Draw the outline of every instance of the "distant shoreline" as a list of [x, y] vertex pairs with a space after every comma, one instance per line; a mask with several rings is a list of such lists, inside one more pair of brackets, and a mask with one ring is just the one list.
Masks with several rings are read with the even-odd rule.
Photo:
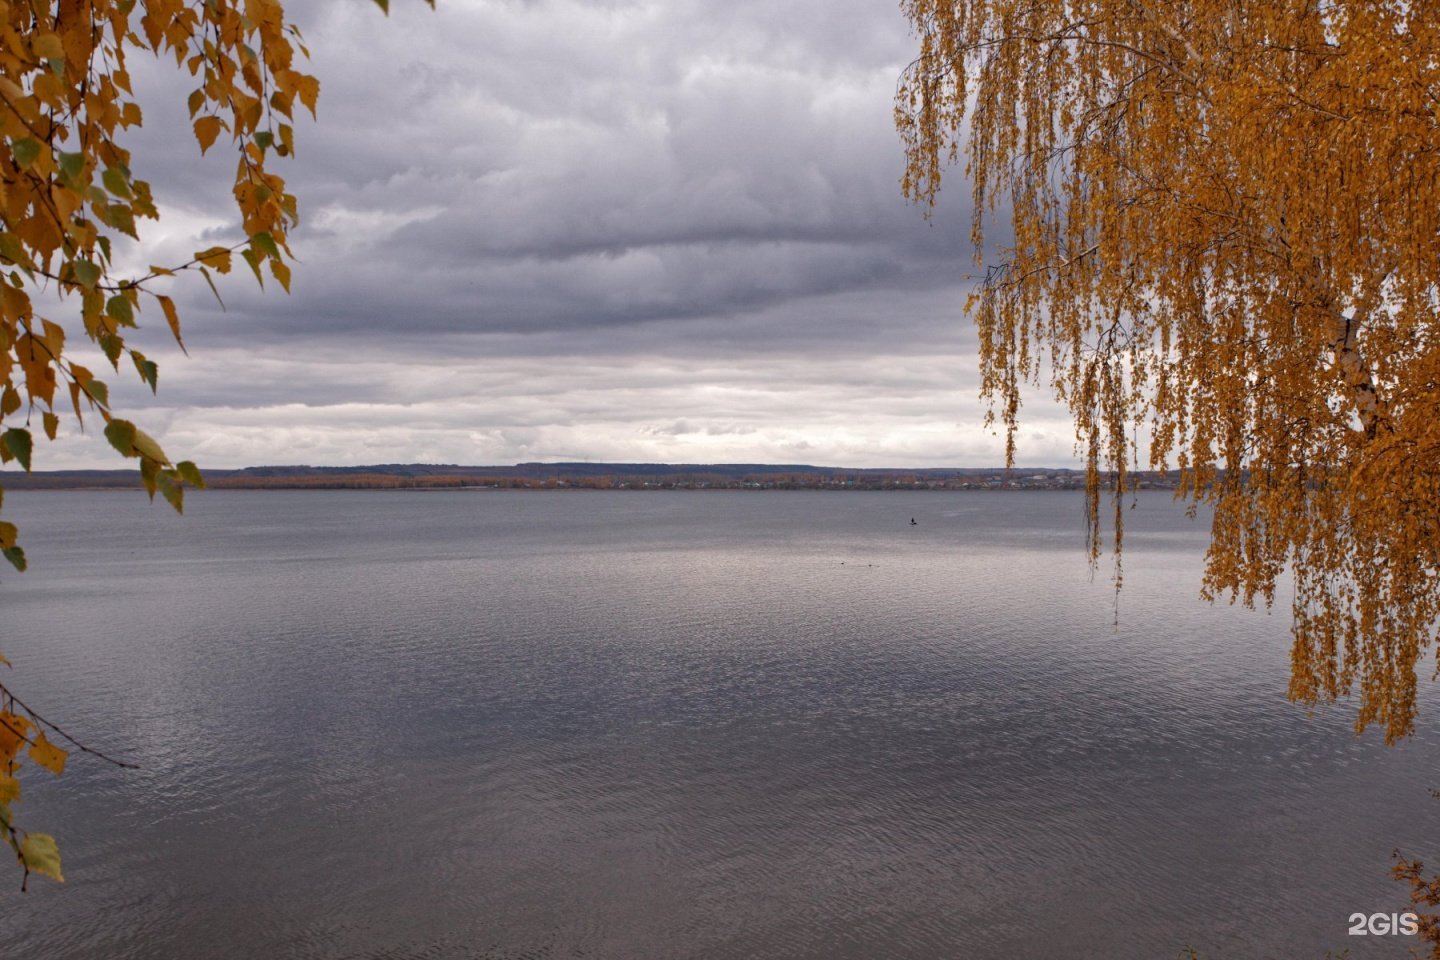
[[[276, 489], [441, 490], [468, 489], [577, 490], [744, 490], [995, 491], [1084, 490], [1085, 472], [1070, 468], [873, 468], [857, 469], [796, 465], [712, 464], [527, 463], [508, 466], [477, 467], [417, 464], [346, 467], [276, 466], [204, 470], [208, 486], [213, 489], [271, 490]], [[9, 490], [131, 490], [142, 486], [136, 470], [5, 472], [0, 470], [0, 487]], [[1175, 489], [1175, 475], [1139, 470], [1128, 477], [1142, 489]]]

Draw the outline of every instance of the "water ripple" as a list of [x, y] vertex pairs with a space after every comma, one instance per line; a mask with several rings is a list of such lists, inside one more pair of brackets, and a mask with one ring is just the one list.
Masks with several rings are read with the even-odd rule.
[[0, 899], [0, 917], [15, 955], [40, 960], [278, 956], [322, 960], [493, 958], [932, 958], [1169, 957], [1188, 942], [1210, 957], [1405, 956], [1401, 938], [1347, 938], [1348, 913], [1399, 910], [1404, 894], [1387, 876], [1392, 847], [1435, 859], [1440, 807], [1425, 796], [1440, 754], [1434, 690], [1424, 691], [1425, 728], [1395, 751], [1351, 734], [1345, 707], [1309, 717], [1284, 702], [1287, 619], [1196, 600], [1204, 534], [1163, 498], [1145, 498], [1129, 518], [1126, 587], [1117, 606], [1103, 569], [1092, 578], [1079, 548], [1079, 499], [1073, 495], [725, 494], [439, 494], [303, 492], [197, 496], [183, 524], [110, 494], [12, 494], [36, 574], [5, 582], [6, 651], [30, 700], [59, 705], [95, 745], [143, 764], [133, 773], [76, 761], [62, 782], [28, 784], [24, 818], [63, 837], [69, 883]]

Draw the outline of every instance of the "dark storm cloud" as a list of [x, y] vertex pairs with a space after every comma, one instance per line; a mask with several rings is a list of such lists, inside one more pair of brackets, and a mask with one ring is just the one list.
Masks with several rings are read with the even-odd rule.
[[[277, 335], [313, 328], [386, 331], [401, 316], [409, 329], [474, 332], [561, 329], [715, 316], [878, 283], [901, 291], [953, 282], [963, 253], [960, 215], [929, 224], [897, 193], [901, 156], [890, 122], [890, 93], [909, 46], [898, 13], [868, 4], [444, 3], [438, 12], [400, 8], [390, 20], [349, 0], [299, 9], [323, 84], [320, 127], [301, 124], [299, 159], [278, 165], [302, 199], [305, 220], [293, 239], [302, 264], [291, 301], [260, 297], [244, 287], [229, 293], [234, 306]], [[219, 241], [234, 230], [221, 184], [227, 171], [223, 151], [196, 164], [183, 112], [156, 112], [142, 161], [171, 204], [214, 216], [202, 240]], [[178, 106], [185, 91], [156, 69], [149, 86]], [[248, 336], [248, 327], [222, 323], [220, 332]]]

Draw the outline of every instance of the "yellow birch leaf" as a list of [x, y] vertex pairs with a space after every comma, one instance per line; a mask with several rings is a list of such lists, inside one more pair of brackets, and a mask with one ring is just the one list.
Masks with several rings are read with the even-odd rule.
[[7, 804], [20, 801], [21, 793], [21, 783], [18, 779], [4, 772], [0, 772], [0, 804]]
[[232, 268], [232, 253], [227, 247], [215, 246], [195, 254], [195, 259], [215, 269], [222, 274], [227, 274]]
[[56, 775], [62, 775], [68, 752], [54, 745], [47, 740], [43, 732], [37, 732], [35, 739], [28, 752], [29, 757]]
[[61, 872], [60, 856], [54, 838], [48, 834], [28, 833], [20, 843], [20, 852], [28, 869], [32, 872], [52, 877], [59, 882], [65, 881]]
[[201, 148], [202, 155], [212, 146], [221, 131], [222, 123], [219, 117], [211, 115], [199, 118], [194, 123], [194, 131]]
[[62, 353], [65, 340], [65, 333], [63, 328], [49, 320], [42, 318], [42, 324], [43, 338], [52, 356], [58, 358]]
[[67, 89], [65, 84], [54, 74], [46, 72], [36, 75], [34, 82], [34, 96], [43, 103], [51, 105], [60, 105]]
[[83, 415], [80, 403], [81, 391], [81, 387], [78, 382], [73, 381], [69, 385], [69, 390], [76, 419], [83, 429]]
[[177, 310], [171, 297], [163, 295], [156, 295], [170, 329], [175, 339], [183, 351], [185, 350], [183, 339], [181, 335], [180, 323]]
[[297, 73], [293, 77], [295, 88], [302, 103], [312, 114], [315, 118], [320, 85], [318, 79], [312, 76]]
[[20, 747], [25, 741], [25, 734], [30, 726], [30, 721], [26, 717], [8, 712], [0, 712], [0, 758], [7, 760], [12, 759], [18, 752]]

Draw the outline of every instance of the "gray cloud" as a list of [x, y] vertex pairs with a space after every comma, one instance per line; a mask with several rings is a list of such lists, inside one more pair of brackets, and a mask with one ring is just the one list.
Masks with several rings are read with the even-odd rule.
[[[185, 315], [190, 360], [165, 346], [158, 316], [137, 343], [162, 360], [161, 394], [119, 386], [115, 397], [174, 452], [222, 467], [258, 462], [507, 461], [548, 458], [818, 460], [859, 465], [995, 463], [1001, 449], [980, 427], [971, 332], [960, 311], [971, 282], [967, 198], [957, 178], [931, 222], [898, 194], [902, 155], [891, 124], [891, 94], [913, 44], [898, 10], [864, 0], [705, 3], [698, 0], [441, 0], [438, 12], [398, 0], [390, 19], [356, 0], [292, 2], [323, 84], [319, 124], [298, 123], [299, 156], [276, 166], [302, 200], [293, 296], [257, 288], [243, 267], [224, 282], [225, 311], [190, 277], [169, 284]], [[234, 162], [221, 143], [200, 161], [183, 105], [191, 80], [164, 62], [131, 65], [148, 112], [133, 167], [153, 182], [164, 214], [127, 263], [167, 262], [240, 235], [225, 185]], [[1036, 406], [1030, 462], [1070, 460], [1069, 424], [1046, 404]], [[43, 465], [114, 465], [90, 438], [63, 438]]]

